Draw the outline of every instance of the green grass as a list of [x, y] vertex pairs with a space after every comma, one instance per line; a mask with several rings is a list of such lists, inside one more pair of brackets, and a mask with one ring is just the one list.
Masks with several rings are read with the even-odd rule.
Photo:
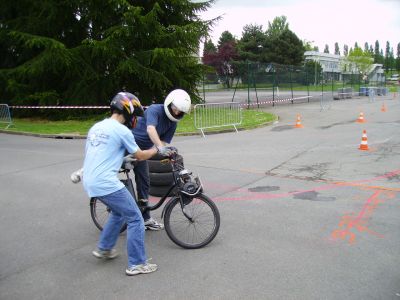
[[[16, 132], [23, 132], [37, 134], [69, 134], [85, 136], [90, 128], [95, 123], [99, 121], [99, 119], [78, 120], [58, 121], [51, 121], [40, 119], [13, 118], [13, 123], [14, 125], [7, 129], [7, 131]], [[243, 109], [243, 120], [242, 125], [237, 128], [244, 129], [251, 129], [272, 121], [276, 119], [276, 116], [270, 113], [258, 111], [259, 110], [251, 110]], [[178, 123], [177, 134], [185, 134], [196, 133], [200, 132], [194, 127], [194, 114], [192, 113], [186, 116]], [[205, 130], [208, 131], [212, 131], [226, 129], [226, 127], [218, 127], [220, 128]], [[0, 123], [0, 129], [4, 129], [7, 125]]]

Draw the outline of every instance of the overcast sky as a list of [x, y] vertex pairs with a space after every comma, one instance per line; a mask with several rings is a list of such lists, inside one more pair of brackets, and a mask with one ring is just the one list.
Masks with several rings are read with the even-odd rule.
[[364, 49], [364, 42], [374, 45], [377, 39], [384, 52], [387, 40], [393, 49], [396, 57], [397, 45], [400, 41], [400, 0], [258, 0], [217, 0], [215, 4], [206, 12], [201, 15], [203, 19], [211, 19], [221, 15], [223, 19], [218, 22], [211, 33], [212, 40], [216, 44], [222, 32], [227, 30], [239, 39], [242, 34], [243, 27], [248, 24], [262, 25], [265, 31], [268, 27], [268, 23], [278, 16], [286, 15], [289, 28], [302, 40], [306, 40], [319, 47], [320, 52], [324, 50], [326, 43], [329, 47], [330, 53], [334, 53], [334, 43], [338, 42], [342, 54], [344, 43], [353, 48], [355, 42]]

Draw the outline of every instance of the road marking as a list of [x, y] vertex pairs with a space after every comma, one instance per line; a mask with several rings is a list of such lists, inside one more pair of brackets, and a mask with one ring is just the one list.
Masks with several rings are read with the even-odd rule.
[[340, 221], [338, 225], [338, 229], [332, 231], [331, 236], [332, 240], [338, 240], [338, 239], [346, 241], [351, 245], [355, 243], [356, 241], [357, 234], [362, 233], [367, 233], [375, 236], [379, 238], [385, 237], [381, 234], [373, 231], [368, 228], [369, 224], [368, 223], [379, 204], [381, 204], [390, 199], [394, 198], [394, 193], [379, 190], [374, 192], [372, 196], [368, 198], [358, 215], [356, 216], [352, 213], [342, 216]]

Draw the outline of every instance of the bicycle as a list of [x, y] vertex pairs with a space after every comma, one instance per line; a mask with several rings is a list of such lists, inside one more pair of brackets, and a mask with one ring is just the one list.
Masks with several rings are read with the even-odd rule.
[[[151, 206], [143, 206], [137, 199], [132, 181], [130, 177], [130, 171], [134, 168], [134, 164], [130, 163], [124, 163], [119, 173], [123, 173], [125, 178], [121, 180], [134, 197], [141, 211], [148, 210], [152, 211], [161, 207], [168, 198], [169, 199], [163, 209], [161, 217], [164, 221], [164, 225], [167, 235], [174, 243], [183, 248], [188, 249], [197, 249], [205, 246], [211, 242], [216, 236], [219, 230], [220, 224], [220, 216], [218, 208], [215, 204], [208, 196], [203, 193], [203, 186], [198, 176], [194, 176], [190, 171], [184, 168], [181, 157], [175, 149], [170, 156], [163, 161], [172, 164], [173, 183], [164, 196], [162, 196], [158, 202]], [[102, 230], [111, 210], [97, 198], [90, 198], [90, 210], [92, 219], [97, 228]], [[126, 231], [126, 224], [124, 224], [120, 232]]]

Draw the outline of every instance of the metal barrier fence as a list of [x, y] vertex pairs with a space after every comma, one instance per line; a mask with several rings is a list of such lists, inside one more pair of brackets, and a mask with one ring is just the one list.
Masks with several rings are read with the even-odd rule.
[[195, 128], [201, 131], [203, 137], [205, 137], [204, 130], [207, 129], [220, 127], [233, 126], [237, 132], [238, 131], [236, 126], [240, 125], [242, 122], [242, 111], [241, 104], [237, 102], [228, 102], [226, 103], [216, 103], [198, 104], [194, 106], [194, 118]]
[[8, 124], [5, 129], [6, 129], [12, 125], [12, 121], [10, 112], [9, 107], [7, 104], [0, 104], [0, 123], [4, 123]]

